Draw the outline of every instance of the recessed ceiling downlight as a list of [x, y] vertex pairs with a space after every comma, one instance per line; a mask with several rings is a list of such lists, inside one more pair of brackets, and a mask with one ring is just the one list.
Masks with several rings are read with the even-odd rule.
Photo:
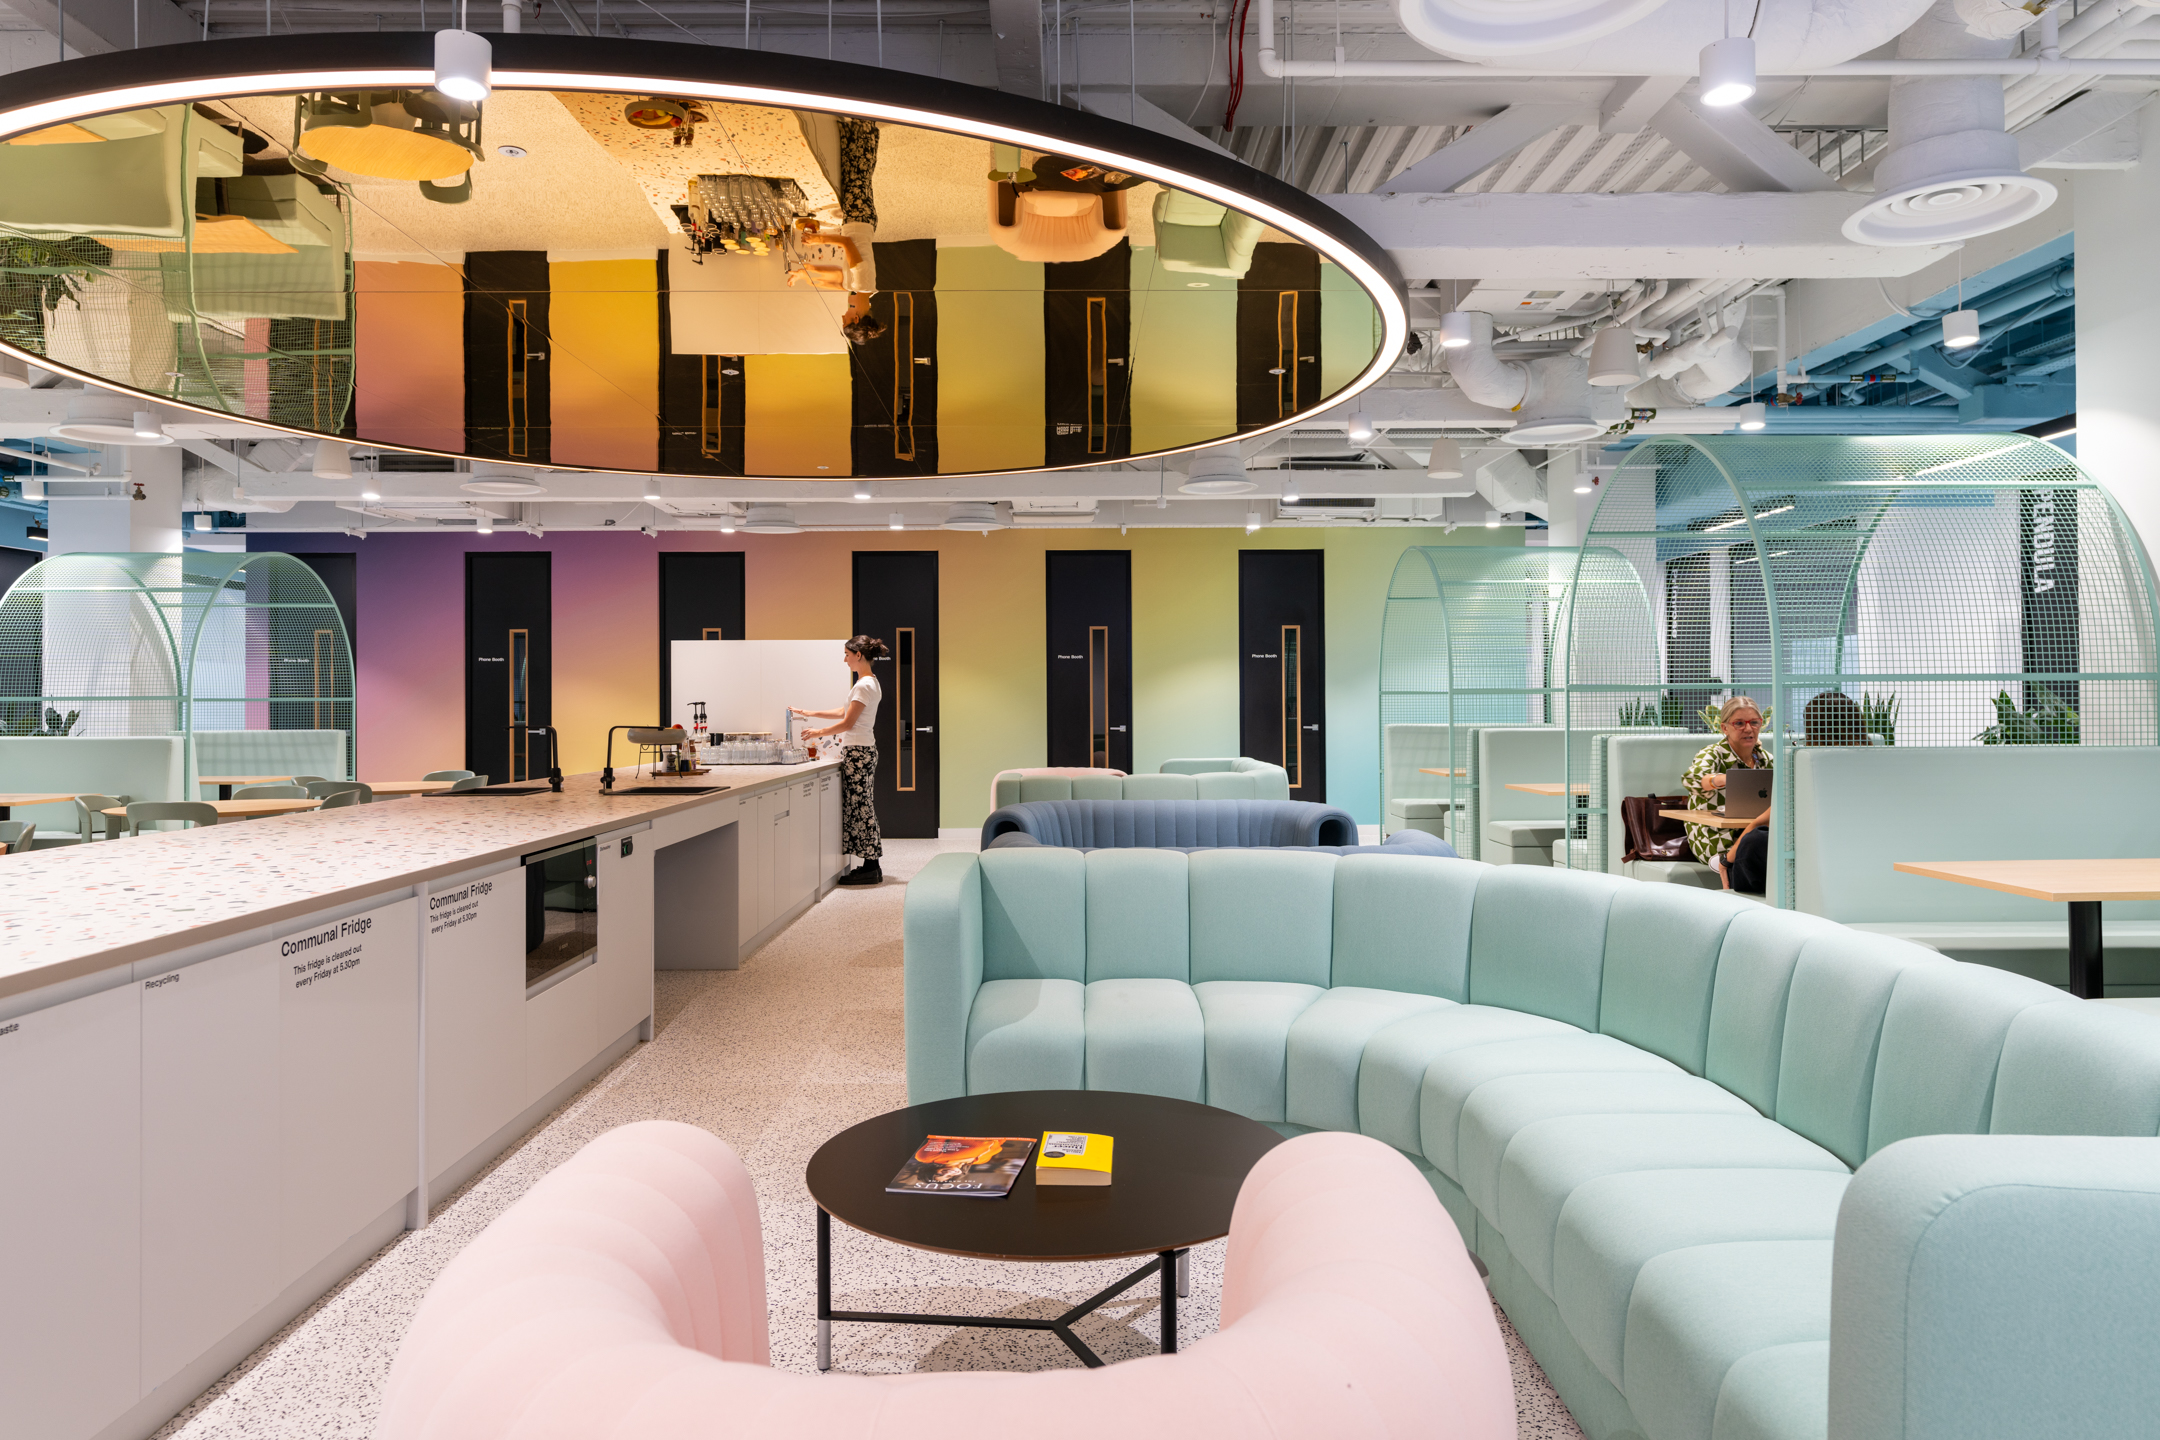
[[987, 502], [958, 502], [949, 506], [943, 529], [982, 533], [1005, 528], [1005, 524], [999, 518], [994, 504]]
[[782, 505], [753, 505], [748, 506], [745, 517], [737, 528], [752, 534], [786, 535], [799, 533], [801, 528], [789, 507]]

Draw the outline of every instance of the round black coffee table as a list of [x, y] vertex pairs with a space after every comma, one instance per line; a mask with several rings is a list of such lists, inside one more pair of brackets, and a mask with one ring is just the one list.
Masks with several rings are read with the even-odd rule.
[[[961, 1097], [891, 1111], [842, 1132], [822, 1145], [807, 1164], [806, 1183], [817, 1205], [818, 1369], [829, 1370], [832, 1321], [949, 1325], [1050, 1331], [1090, 1367], [1104, 1363], [1071, 1331], [1073, 1323], [1149, 1276], [1161, 1275], [1163, 1352], [1173, 1353], [1177, 1342], [1176, 1306], [1183, 1258], [1190, 1247], [1225, 1236], [1239, 1189], [1252, 1166], [1282, 1138], [1269, 1127], [1221, 1109], [1174, 1099], [1110, 1091], [1024, 1091]], [[831, 1307], [831, 1221], [834, 1217], [859, 1230], [915, 1248], [979, 1259], [1068, 1262], [1151, 1255], [1150, 1263], [1054, 1319], [837, 1311]], [[929, 1134], [1038, 1137], [1047, 1129], [1107, 1134], [1115, 1140], [1113, 1181], [1109, 1186], [1037, 1186], [1032, 1155], [1008, 1196], [992, 1199], [936, 1194], [892, 1194], [884, 1188]]]

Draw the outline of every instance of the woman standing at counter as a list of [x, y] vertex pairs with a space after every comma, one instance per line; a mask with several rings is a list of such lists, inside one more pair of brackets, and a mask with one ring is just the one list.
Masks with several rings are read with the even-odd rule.
[[835, 882], [849, 887], [880, 884], [881, 833], [874, 805], [873, 781], [877, 763], [874, 726], [883, 691], [873, 672], [873, 663], [890, 655], [885, 642], [873, 636], [857, 635], [844, 644], [843, 658], [855, 678], [845, 707], [834, 710], [793, 709], [798, 717], [835, 720], [835, 725], [802, 731], [804, 739], [838, 736], [844, 747], [842, 778], [842, 853], [856, 855], [862, 863]]

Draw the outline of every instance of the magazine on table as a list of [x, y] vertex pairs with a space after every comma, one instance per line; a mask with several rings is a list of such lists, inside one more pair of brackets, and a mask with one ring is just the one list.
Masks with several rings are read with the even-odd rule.
[[953, 1195], [980, 1198], [999, 1198], [1008, 1194], [1036, 1144], [1034, 1137], [978, 1137], [931, 1135], [922, 1143], [885, 1188], [889, 1193]]

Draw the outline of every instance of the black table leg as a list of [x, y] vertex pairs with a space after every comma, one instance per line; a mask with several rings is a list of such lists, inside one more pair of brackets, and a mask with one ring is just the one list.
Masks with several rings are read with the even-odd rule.
[[817, 1310], [816, 1368], [823, 1373], [831, 1368], [831, 1327], [832, 1323], [831, 1286], [831, 1218], [820, 1206], [817, 1210], [816, 1240]]
[[1160, 1254], [1161, 1309], [1160, 1313], [1161, 1353], [1174, 1355], [1178, 1347], [1177, 1301], [1180, 1289], [1177, 1278], [1178, 1262], [1184, 1252], [1167, 1251]]
[[2102, 997], [2104, 988], [2104, 964], [2102, 926], [2102, 906], [2100, 901], [2073, 901], [2068, 903], [2069, 917], [2069, 989], [2072, 994], [2081, 998], [2097, 999]]
[[218, 799], [230, 801], [233, 797], [233, 786], [229, 784], [221, 784], [217, 787], [219, 792]]

